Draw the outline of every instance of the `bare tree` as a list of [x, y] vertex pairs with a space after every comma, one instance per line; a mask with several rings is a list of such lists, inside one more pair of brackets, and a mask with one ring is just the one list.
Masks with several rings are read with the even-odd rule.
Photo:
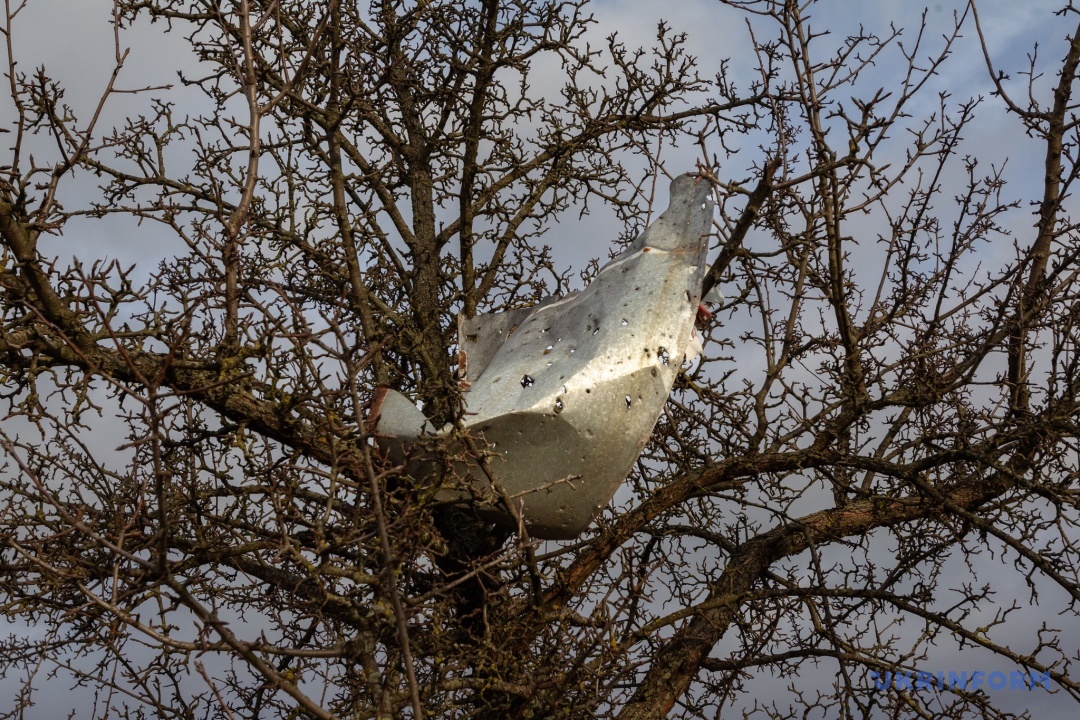
[[[589, 46], [587, 1], [372, 2], [115, 0], [116, 66], [92, 118], [78, 118], [45, 68], [26, 73], [15, 56], [23, 3], [5, 2], [8, 91], [0, 172], [0, 368], [5, 406], [0, 483], [0, 609], [21, 631], [0, 642], [0, 671], [21, 684], [2, 717], [23, 717], [53, 682], [93, 688], [94, 716], [157, 717], [1003, 717], [1009, 714], [978, 688], [875, 688], [870, 673], [916, 670], [944, 643], [1037, 675], [1073, 698], [1078, 567], [1078, 230], [1066, 207], [1078, 169], [1076, 99], [1080, 28], [1012, 79], [982, 43], [994, 98], [935, 97], [934, 82], [963, 36], [983, 38], [974, 7], [931, 29], [925, 15], [908, 28], [839, 38], [814, 28], [812, 2], [728, 1], [728, 11], [744, 15], [760, 73], [745, 88], [686, 54], [685, 39], [662, 24], [653, 47]], [[652, 439], [617, 502], [576, 542], [541, 544], [483, 521], [470, 503], [443, 503], [429, 478], [412, 478], [374, 449], [366, 419], [373, 392], [387, 385], [413, 396], [438, 425], [461, 419], [454, 316], [522, 308], [578, 284], [541, 241], [545, 230], [590, 206], [613, 208], [631, 236], [642, 227], [673, 146], [699, 146], [701, 169], [715, 179], [717, 259], [705, 281], [729, 295], [707, 328], [704, 358], [683, 372]], [[1006, 167], [980, 162], [962, 142], [980, 113], [1011, 112], [1046, 156], [1041, 187], [1006, 187]], [[150, 20], [184, 36], [198, 59], [174, 87], [126, 88], [124, 38]], [[84, 239], [104, 222], [147, 239], [153, 264], [123, 265]], [[1035, 600], [1060, 597], [1054, 621], [1016, 642], [1016, 600], [995, 594], [1010, 580]], [[106, 128], [112, 102], [133, 91], [151, 110]], [[762, 677], [789, 689], [764, 699], [747, 690]], [[202, 109], [176, 102], [199, 95]]]

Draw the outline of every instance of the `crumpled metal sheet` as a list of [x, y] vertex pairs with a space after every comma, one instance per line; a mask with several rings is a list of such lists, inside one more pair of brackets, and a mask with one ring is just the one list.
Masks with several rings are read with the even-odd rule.
[[[606, 264], [584, 291], [521, 310], [459, 319], [459, 352], [465, 366], [466, 408], [462, 426], [489, 454], [488, 463], [504, 493], [518, 506], [529, 535], [541, 538], [572, 538], [581, 533], [610, 500], [626, 477], [650, 437], [682, 363], [699, 347], [693, 331], [704, 276], [712, 211], [708, 181], [690, 174], [672, 181], [670, 207], [621, 254]], [[391, 391], [373, 411], [377, 440], [399, 457], [432, 430], [410, 401]], [[445, 491], [443, 497], [495, 499], [487, 474], [475, 464], [461, 461], [454, 468], [472, 486], [471, 491]], [[409, 469], [413, 475], [439, 472], [435, 460], [414, 460]], [[505, 523], [515, 522], [495, 501], [485, 511]], [[433, 434], [446, 436], [454, 430], [449, 426]]]

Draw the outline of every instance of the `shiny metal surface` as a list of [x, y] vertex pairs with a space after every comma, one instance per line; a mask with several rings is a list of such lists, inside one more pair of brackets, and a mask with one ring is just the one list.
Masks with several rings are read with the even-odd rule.
[[[603, 267], [590, 285], [579, 293], [526, 309], [459, 320], [459, 344], [468, 383], [464, 429], [489, 451], [489, 465], [504, 493], [518, 506], [530, 536], [568, 539], [580, 534], [611, 499], [649, 439], [681, 365], [695, 346], [694, 327], [704, 273], [712, 208], [707, 181], [686, 174], [673, 180], [669, 207], [627, 250]], [[375, 428], [382, 445], [399, 449], [423, 433], [424, 419], [407, 399], [384, 400]], [[456, 471], [467, 478], [473, 496], [493, 501], [487, 512], [503, 522], [513, 522], [509, 513], [498, 509], [487, 474], [478, 466], [462, 462]], [[433, 461], [410, 465], [412, 473], [436, 472]], [[454, 428], [443, 428], [438, 435], [449, 435]], [[464, 497], [464, 491], [442, 495]]]

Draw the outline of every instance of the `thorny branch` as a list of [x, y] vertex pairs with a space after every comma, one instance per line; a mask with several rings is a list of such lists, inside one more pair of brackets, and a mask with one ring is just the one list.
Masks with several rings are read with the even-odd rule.
[[[1074, 86], [1080, 61], [1080, 28], [1058, 41], [1056, 64], [1033, 53], [1018, 82], [1000, 69], [973, 3], [944, 23], [925, 14], [907, 28], [825, 33], [815, 3], [730, 0], [723, 11], [743, 18], [756, 73], [748, 85], [686, 53], [686, 37], [661, 24], [653, 47], [635, 48], [616, 35], [596, 46], [586, 1], [463, 3], [117, 0], [112, 10], [114, 57], [83, 120], [47, 67], [23, 72], [19, 34], [33, 3], [4, 2], [6, 157], [0, 161], [0, 597], [7, 622], [43, 631], [0, 639], [3, 673], [20, 684], [1, 715], [16, 717], [38, 701], [47, 672], [101, 691], [121, 716], [304, 717], [803, 717], [1006, 717], [990, 695], [963, 689], [924, 694], [872, 690], [867, 672], [919, 668], [950, 642], [1047, 676], [1078, 700], [1071, 634], [1045, 624], [1021, 642], [1023, 606], [1043, 602], [1069, 628], [1080, 596], [1078, 525], [1078, 253], [1069, 195], [1078, 170]], [[373, 449], [366, 414], [377, 387], [390, 386], [415, 398], [437, 427], [468, 413], [455, 368], [454, 315], [516, 309], [580, 286], [565, 255], [543, 243], [552, 225], [604, 207], [626, 225], [625, 242], [641, 229], [658, 175], [688, 170], [687, 147], [716, 182], [718, 255], [705, 282], [728, 296], [702, 328], [706, 353], [682, 374], [649, 444], [615, 505], [578, 541], [541, 546], [486, 523], [473, 504], [439, 500], [463, 452], [498, 477], [479, 440], [442, 448], [443, 480], [414, 476]], [[192, 53], [177, 84], [125, 90], [126, 38], [167, 25]], [[1014, 116], [1043, 159], [1037, 191], [996, 158], [990, 168], [969, 145], [980, 118], [999, 110]], [[996, 94], [988, 100], [929, 95], [972, 28]], [[747, 693], [753, 678], [782, 679], [798, 702]], [[800, 680], [816, 662], [836, 677], [830, 688]], [[118, 245], [97, 247], [104, 227]], [[119, 94], [141, 110], [121, 113]], [[1020, 202], [1036, 208], [1033, 231]]]

